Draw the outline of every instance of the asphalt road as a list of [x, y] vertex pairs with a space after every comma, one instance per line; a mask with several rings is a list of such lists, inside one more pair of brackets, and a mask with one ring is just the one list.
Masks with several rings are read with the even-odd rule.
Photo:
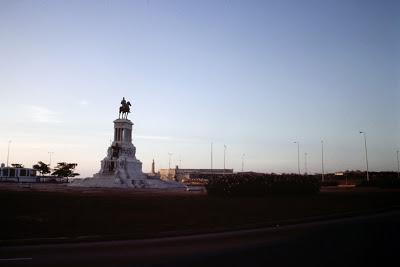
[[372, 215], [279, 227], [200, 235], [168, 238], [141, 240], [97, 242], [91, 243], [65, 244], [8, 247], [0, 247], [0, 266], [247, 266], [400, 266], [400, 210]]

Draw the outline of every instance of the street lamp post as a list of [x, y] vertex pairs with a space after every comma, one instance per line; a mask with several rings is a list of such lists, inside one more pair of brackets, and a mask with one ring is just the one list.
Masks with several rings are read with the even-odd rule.
[[8, 146], [7, 161], [7, 167], [9, 167], [9, 156], [10, 148], [11, 140], [8, 141]]
[[172, 178], [171, 171], [171, 156], [174, 154], [170, 152], [168, 152], [169, 158], [169, 162], [168, 175], [168, 179], [171, 179]]
[[367, 145], [366, 137], [366, 133], [362, 131], [360, 131], [360, 134], [363, 134], [365, 147], [365, 151], [366, 165], [366, 176], [368, 182], [369, 180], [369, 175], [368, 160]]
[[211, 156], [210, 154], [211, 158], [210, 156], [211, 163], [210, 161], [211, 165], [211, 173], [213, 170], [213, 142], [211, 142]]
[[398, 178], [400, 178], [400, 171], [399, 156], [399, 150], [396, 151], [397, 155], [397, 170]]
[[52, 154], [54, 154], [54, 152], [48, 152], [49, 156], [49, 167], [51, 167], [52, 159]]
[[245, 155], [243, 152], [242, 157], [242, 173], [244, 170], [244, 159]]
[[305, 158], [305, 164], [304, 162], [305, 166], [305, 174], [307, 175], [308, 174], [307, 165], [307, 159], [308, 153], [307, 152], [304, 154]]
[[324, 182], [324, 143], [322, 139], [321, 141], [321, 149], [322, 149], [321, 153], [322, 151], [321, 155], [321, 159], [322, 175], [322, 182]]
[[225, 166], [226, 160], [226, 151], [227, 147], [228, 146], [224, 145], [224, 164], [223, 169], [224, 167], [224, 172], [225, 174], [226, 164]]
[[298, 163], [298, 173], [300, 176], [300, 155], [299, 146], [299, 142], [297, 141], [293, 142], [297, 144], [297, 149]]
[[169, 169], [171, 169], [171, 157], [173, 154], [174, 153], [168, 152], [169, 158]]

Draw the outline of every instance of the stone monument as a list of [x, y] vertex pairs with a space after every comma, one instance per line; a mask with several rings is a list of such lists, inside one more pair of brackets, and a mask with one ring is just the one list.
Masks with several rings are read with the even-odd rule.
[[114, 140], [111, 145], [107, 150], [107, 155], [101, 162], [101, 170], [93, 176], [96, 178], [113, 178], [117, 180], [116, 182], [132, 184], [133, 186], [142, 187], [146, 178], [142, 171], [142, 163], [136, 157], [136, 149], [132, 142], [132, 127], [133, 123], [128, 119], [116, 119], [114, 122]]
[[101, 167], [99, 172], [94, 174], [92, 178], [78, 179], [71, 184], [73, 186], [100, 187], [118, 187], [141, 188], [183, 188], [185, 185], [175, 182], [165, 181], [153, 176], [150, 177], [142, 172], [142, 162], [136, 158], [136, 148], [132, 142], [132, 126], [134, 125], [127, 117], [130, 112], [131, 103], [123, 98], [121, 102], [121, 106], [119, 110], [119, 118], [114, 121], [114, 139], [107, 151], [107, 155], [101, 162]]

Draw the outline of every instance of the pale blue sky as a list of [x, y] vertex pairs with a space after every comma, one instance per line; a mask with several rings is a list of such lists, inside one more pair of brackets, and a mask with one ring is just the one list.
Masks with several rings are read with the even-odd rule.
[[206, 168], [210, 166], [210, 143], [214, 142], [214, 167], [223, 167], [223, 144], [227, 145], [227, 167], [241, 170], [241, 155], [245, 152], [245, 169], [266, 172], [297, 172], [297, 146], [292, 141], [300, 141], [301, 168], [304, 172], [304, 152], [308, 153], [308, 169], [312, 172], [320, 172], [321, 138], [325, 143], [326, 170], [365, 169], [363, 140], [358, 130], [367, 131], [370, 170], [396, 170], [396, 149], [400, 149], [400, 63], [400, 1], [150, 1], [0, 1], [0, 91], [1, 95], [0, 162], [6, 162], [8, 140], [12, 139], [10, 161], [30, 166], [39, 160], [49, 161], [49, 151], [54, 152], [53, 161], [72, 161], [78, 163], [78, 172], [87, 177], [97, 171], [108, 146], [120, 99], [124, 96], [133, 103], [134, 143], [137, 148], [137, 156], [143, 163], [144, 171], [149, 171], [152, 158], [156, 159], [156, 167], [168, 167], [168, 152], [173, 152], [172, 165], [181, 163], [181, 167]]

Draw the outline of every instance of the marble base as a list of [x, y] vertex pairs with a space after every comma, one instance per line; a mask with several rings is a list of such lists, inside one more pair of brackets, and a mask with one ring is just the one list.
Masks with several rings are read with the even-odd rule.
[[119, 178], [115, 178], [113, 175], [109, 177], [93, 177], [82, 179], [75, 179], [68, 185], [75, 187], [89, 187], [112, 188], [128, 188], [151, 189], [184, 189], [185, 187], [184, 185], [178, 182], [172, 181], [165, 181], [160, 179], [146, 178], [139, 180], [132, 179], [128, 179], [124, 180]]

